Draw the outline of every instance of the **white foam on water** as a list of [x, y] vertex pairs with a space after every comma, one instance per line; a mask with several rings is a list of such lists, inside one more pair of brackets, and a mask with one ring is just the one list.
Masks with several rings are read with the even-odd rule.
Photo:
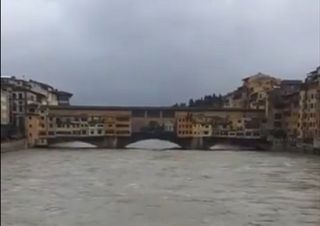
[[234, 145], [222, 144], [219, 144], [215, 145], [211, 147], [210, 146], [210, 150], [241, 150], [242, 148], [238, 146]]
[[74, 141], [72, 142], [67, 142], [59, 143], [51, 145], [50, 146], [50, 147], [61, 148], [94, 148], [97, 146], [87, 143], [78, 141]]
[[176, 144], [169, 141], [162, 140], [158, 139], [146, 139], [148, 140], [144, 140], [133, 143], [126, 146], [127, 148], [142, 149], [147, 149], [158, 150], [169, 149], [180, 148], [180, 146]]

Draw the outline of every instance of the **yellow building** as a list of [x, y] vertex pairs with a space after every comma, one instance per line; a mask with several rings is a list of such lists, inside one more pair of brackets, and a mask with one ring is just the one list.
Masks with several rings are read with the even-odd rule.
[[299, 107], [299, 93], [292, 93], [294, 94], [284, 96], [285, 102], [285, 103], [284, 107], [282, 111], [283, 121], [283, 128], [285, 131], [288, 138], [296, 139], [298, 135], [298, 128], [299, 112], [300, 108]]
[[300, 98], [300, 91], [303, 84], [301, 80], [283, 80], [278, 88], [274, 88], [271, 92], [270, 90], [267, 101], [266, 115], [267, 119], [267, 128], [272, 134], [276, 138], [287, 138], [291, 142], [295, 143], [297, 141], [299, 130], [298, 126], [300, 106], [299, 104]]
[[176, 120], [176, 128], [177, 136], [180, 137], [192, 137], [193, 135], [193, 128], [192, 115], [188, 112], [176, 112], [176, 116], [175, 114]]
[[177, 133], [178, 137], [208, 137], [212, 136], [221, 137], [257, 137], [261, 135], [261, 127], [263, 123], [265, 115], [263, 111], [251, 110], [233, 110], [229, 109], [228, 112], [221, 111], [213, 112], [191, 112], [193, 113], [180, 112], [176, 113], [177, 121]]
[[247, 108], [247, 91], [246, 87], [242, 86], [236, 90], [226, 95], [224, 99], [224, 108], [239, 108], [244, 109], [242, 108]]
[[204, 124], [198, 123], [197, 124], [193, 124], [192, 127], [192, 131], [193, 137], [208, 137], [212, 136], [212, 125], [208, 124]]
[[29, 106], [29, 112], [26, 124], [28, 129], [28, 143], [30, 146], [39, 145], [47, 145], [48, 138], [55, 137], [60, 137], [64, 138], [71, 137], [83, 137], [116, 136], [118, 137], [122, 136], [131, 136], [131, 112], [123, 110], [123, 111], [118, 110], [118, 111], [99, 109], [95, 109], [89, 108], [68, 110], [68, 108], [62, 108], [51, 106], [50, 108], [43, 106], [39, 108], [35, 105], [33, 106]]
[[7, 90], [3, 89], [1, 89], [1, 125], [8, 125], [10, 122], [10, 113], [9, 96], [9, 92]]
[[247, 107], [251, 109], [260, 109], [265, 110], [266, 108], [267, 101], [268, 97], [268, 93], [280, 85], [281, 80], [273, 77], [269, 75], [261, 74], [263, 73], [259, 73], [257, 74], [243, 79], [243, 86], [244, 86], [247, 93]]
[[314, 72], [309, 73], [302, 88], [300, 92], [300, 98], [299, 122], [298, 124], [299, 130], [298, 134], [300, 139], [304, 142], [317, 142], [320, 138], [319, 129], [320, 131], [320, 66]]

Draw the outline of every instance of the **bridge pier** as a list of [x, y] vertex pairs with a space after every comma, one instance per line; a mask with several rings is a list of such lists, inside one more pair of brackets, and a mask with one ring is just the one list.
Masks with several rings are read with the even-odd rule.
[[158, 139], [170, 141], [179, 145], [182, 149], [197, 150], [209, 150], [212, 145], [218, 144], [222, 144], [233, 145], [238, 146], [244, 148], [262, 150], [268, 150], [271, 144], [267, 140], [263, 139], [235, 139], [225, 138], [203, 137], [177, 137], [173, 134], [142, 134], [132, 134], [132, 136], [109, 136], [105, 137], [101, 136], [97, 137], [65, 137], [49, 138], [45, 140], [48, 142], [43, 142], [38, 144], [38, 146], [50, 145], [55, 143], [73, 141], [80, 141], [88, 143], [95, 145], [99, 148], [105, 148], [114, 149], [125, 148], [129, 144], [140, 140], [149, 139]]
[[192, 137], [188, 138], [182, 138], [178, 139], [177, 145], [178, 143], [183, 149], [196, 150], [201, 150], [205, 149], [205, 143], [203, 137]]
[[193, 149], [199, 150], [204, 149], [204, 142], [203, 137], [195, 137], [191, 139], [190, 148]]
[[97, 147], [106, 148], [114, 149], [118, 148], [118, 137], [104, 137], [102, 144]]

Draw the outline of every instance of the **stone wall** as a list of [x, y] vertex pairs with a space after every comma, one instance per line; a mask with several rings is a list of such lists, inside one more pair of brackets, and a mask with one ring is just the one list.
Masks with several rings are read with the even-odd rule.
[[27, 145], [26, 140], [24, 139], [20, 140], [18, 140], [5, 142], [1, 142], [1, 153], [12, 151], [16, 151], [26, 149]]

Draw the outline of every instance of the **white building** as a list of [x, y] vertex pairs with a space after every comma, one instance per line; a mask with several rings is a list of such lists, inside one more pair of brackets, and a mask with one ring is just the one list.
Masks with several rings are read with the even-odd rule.
[[1, 89], [1, 125], [8, 125], [10, 122], [10, 113], [9, 96], [9, 92], [7, 90]]

